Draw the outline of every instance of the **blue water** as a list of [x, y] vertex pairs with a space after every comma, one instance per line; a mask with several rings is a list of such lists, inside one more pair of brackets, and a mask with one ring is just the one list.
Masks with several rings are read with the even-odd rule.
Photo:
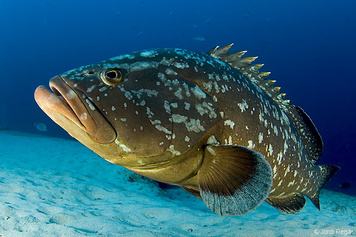
[[[265, 63], [264, 70], [272, 72], [270, 78], [275, 79], [292, 103], [300, 106], [310, 115], [324, 139], [325, 147], [321, 162], [339, 165], [342, 169], [329, 184], [328, 188], [348, 193], [356, 194], [356, 138], [356, 92], [355, 64], [356, 46], [356, 2], [352, 0], [279, 1], [275, 0], [195, 0], [178, 0], [174, 1], [152, 0], [135, 0], [127, 1], [111, 0], [95, 1], [43, 0], [21, 1], [1, 0], [0, 5], [0, 55], [1, 87], [0, 127], [27, 132], [69, 138], [69, 135], [56, 125], [38, 108], [33, 98], [33, 93], [36, 87], [41, 84], [47, 85], [51, 77], [70, 69], [100, 61], [110, 57], [142, 49], [162, 47], [178, 47], [205, 52], [217, 45], [221, 46], [234, 42], [234, 50], [249, 50], [248, 56], [259, 56], [257, 63]], [[33, 124], [44, 123], [49, 131], [39, 131]], [[345, 182], [351, 184], [349, 188], [342, 189], [338, 186]]]

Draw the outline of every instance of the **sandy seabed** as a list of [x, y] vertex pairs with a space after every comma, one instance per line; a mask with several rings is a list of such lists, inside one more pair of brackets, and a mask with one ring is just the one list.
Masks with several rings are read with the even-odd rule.
[[293, 215], [284, 215], [265, 203], [244, 217], [222, 217], [211, 212], [202, 201], [180, 189], [161, 189], [156, 182], [146, 179], [119, 166], [108, 163], [78, 142], [6, 131], [0, 133], [0, 236], [157, 236], [305, 236], [356, 236], [356, 197], [326, 190], [322, 190], [320, 202], [322, 210], [318, 211], [309, 200], [301, 213]]

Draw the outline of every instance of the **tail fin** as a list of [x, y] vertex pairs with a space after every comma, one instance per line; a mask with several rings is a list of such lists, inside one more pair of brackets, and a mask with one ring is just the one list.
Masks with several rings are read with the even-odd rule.
[[309, 198], [315, 206], [316, 208], [320, 209], [319, 197], [320, 191], [331, 178], [339, 171], [340, 167], [332, 165], [322, 165], [318, 166], [314, 166], [308, 173], [309, 173], [309, 185], [307, 186], [307, 190], [303, 191], [302, 194], [303, 194]]

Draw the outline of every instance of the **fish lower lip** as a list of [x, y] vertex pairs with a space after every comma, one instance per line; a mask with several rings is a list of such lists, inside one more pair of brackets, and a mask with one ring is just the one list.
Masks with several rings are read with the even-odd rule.
[[[57, 76], [51, 79], [49, 84], [52, 92], [44, 86], [39, 86], [35, 92], [35, 100], [44, 112], [48, 114], [53, 119], [51, 116], [57, 116], [59, 114], [65, 117], [75, 124], [81, 129], [85, 131], [94, 141], [103, 144], [112, 143], [116, 137], [116, 132], [112, 126], [94, 105], [89, 106], [90, 100], [83, 94], [79, 91], [75, 90], [68, 85], [62, 77]], [[66, 129], [65, 124], [58, 124], [65, 129]]]

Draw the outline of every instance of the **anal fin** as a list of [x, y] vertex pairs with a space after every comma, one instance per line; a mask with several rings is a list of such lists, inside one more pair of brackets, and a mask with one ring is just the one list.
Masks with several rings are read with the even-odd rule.
[[303, 195], [296, 193], [292, 193], [292, 194], [274, 197], [270, 197], [265, 201], [274, 207], [279, 211], [284, 214], [294, 214], [302, 210], [304, 206], [306, 201]]
[[272, 170], [269, 164], [261, 154], [241, 146], [211, 146], [209, 145], [205, 148], [202, 166], [198, 172], [198, 176], [200, 192], [200, 196], [209, 209], [220, 215], [243, 215], [256, 208], [268, 197], [272, 184]]

